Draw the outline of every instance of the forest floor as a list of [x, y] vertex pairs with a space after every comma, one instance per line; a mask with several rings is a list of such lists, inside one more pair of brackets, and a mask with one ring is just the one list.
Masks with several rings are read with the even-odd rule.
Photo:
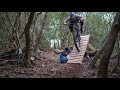
[[[38, 59], [34, 60], [36, 61], [36, 65], [32, 68], [26, 68], [19, 64], [17, 66], [17, 62], [14, 62], [14, 63], [10, 61], [9, 62], [1, 63], [5, 61], [0, 61], [0, 78], [96, 78], [96, 76], [99, 66], [99, 62], [97, 62], [96, 68], [92, 70], [88, 70], [88, 68], [87, 67], [90, 62], [90, 60], [85, 60], [85, 58], [82, 64], [70, 64], [66, 63], [62, 64], [59, 62], [59, 55], [57, 54], [55, 54], [50, 51], [43, 51], [39, 53], [38, 54]], [[115, 73], [116, 74], [109, 74], [109, 77], [113, 77], [112, 78], [116, 77], [120, 77], [120, 75]], [[113, 63], [112, 62], [109, 66], [110, 68], [113, 64]], [[111, 72], [111, 68], [109, 70], [109, 72]]]

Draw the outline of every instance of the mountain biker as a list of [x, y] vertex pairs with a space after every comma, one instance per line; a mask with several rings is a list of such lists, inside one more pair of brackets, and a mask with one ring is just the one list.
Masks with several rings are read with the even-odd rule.
[[[69, 12], [69, 16], [64, 20], [64, 24], [69, 24], [69, 27], [69, 28], [72, 33], [73, 29], [73, 25], [75, 24], [70, 24], [71, 23], [75, 23], [76, 22], [78, 27], [80, 28], [81, 32], [82, 35], [83, 33], [83, 26], [84, 22], [83, 18], [79, 15], [78, 15], [73, 12]], [[81, 25], [81, 29], [80, 27]]]

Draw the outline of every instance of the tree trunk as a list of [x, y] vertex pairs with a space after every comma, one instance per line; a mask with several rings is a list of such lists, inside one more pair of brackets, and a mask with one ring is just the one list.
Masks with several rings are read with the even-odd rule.
[[107, 38], [105, 38], [106, 40], [105, 39], [102, 45], [98, 51], [93, 59], [90, 63], [88, 67], [90, 69], [96, 68], [95, 67], [95, 65], [98, 59], [102, 53], [104, 49], [107, 44]]
[[35, 13], [35, 18], [33, 22], [33, 29], [31, 33], [32, 40], [32, 44], [35, 45], [35, 29], [37, 18], [38, 17]]
[[35, 14], [34, 18], [35, 17], [33, 21], [33, 26], [32, 24], [31, 28], [32, 26], [31, 37], [32, 41], [31, 39], [33, 45], [35, 45], [35, 40], [36, 36], [35, 33], [36, 23], [38, 18], [41, 13], [42, 15], [41, 11], [40, 13], [37, 14], [36, 12]]
[[35, 44], [33, 52], [36, 53], [38, 47], [41, 41], [42, 37], [42, 33], [46, 22], [47, 16], [47, 12], [46, 12], [43, 20], [41, 29], [38, 35], [38, 36], [35, 41], [36, 41], [36, 44]]
[[118, 38], [118, 49], [119, 47], [118, 53], [119, 51], [118, 56], [118, 60], [117, 64], [118, 62], [117, 66], [120, 66], [120, 33], [117, 35], [119, 35]]
[[30, 16], [29, 16], [27, 24], [26, 24], [24, 29], [25, 33], [26, 43], [25, 54], [24, 63], [26, 67], [30, 67], [31, 66], [30, 57], [29, 59], [30, 51], [30, 28], [32, 24], [35, 12], [30, 12]]
[[5, 21], [2, 15], [2, 13], [0, 13], [1, 18], [4, 24], [8, 30], [10, 34], [11, 36], [12, 34]]
[[19, 31], [19, 26], [20, 22], [19, 24], [18, 21], [20, 17], [21, 13], [19, 13], [21, 12], [17, 13], [16, 19], [14, 25], [15, 29], [14, 33], [15, 32], [16, 41], [19, 49], [20, 47], [21, 49], [21, 43], [19, 38], [19, 34], [18, 29]]
[[101, 60], [100, 65], [97, 76], [99, 78], [104, 78], [108, 77], [108, 69], [109, 59], [112, 53], [116, 40], [117, 37], [120, 30], [120, 12], [119, 12], [117, 13], [116, 14], [116, 15], [114, 19], [113, 26], [112, 24], [111, 30], [109, 36], [108, 35], [107, 45], [104, 50], [103, 55]]
[[119, 36], [120, 38], [119, 34], [120, 35], [119, 33], [116, 43], [117, 43], [117, 53], [114, 57], [113, 55], [113, 60], [114, 58], [115, 56], [115, 58], [117, 62], [115, 66], [112, 71], [113, 74], [117, 69], [118, 65], [119, 67], [120, 59], [120, 46], [119, 48], [120, 44], [119, 42], [120, 40]]
[[19, 38], [18, 27], [19, 29], [18, 20], [21, 14], [20, 12], [18, 13], [17, 14], [16, 18], [15, 19], [14, 26], [12, 23], [7, 12], [5, 12], [7, 18], [12, 28], [12, 35], [14, 40], [13, 43], [15, 42], [16, 46], [15, 48], [20, 48], [21, 44]]
[[112, 73], [114, 73], [119, 65], [120, 63], [120, 48], [116, 59], [118, 60], [116, 60], [117, 62], [115, 66], [112, 71]]

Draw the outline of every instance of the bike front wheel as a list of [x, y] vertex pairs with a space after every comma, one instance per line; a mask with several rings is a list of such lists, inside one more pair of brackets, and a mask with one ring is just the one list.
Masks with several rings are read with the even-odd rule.
[[76, 48], [79, 53], [80, 51], [80, 37], [77, 36], [76, 32], [72, 32], [73, 36], [73, 40]]

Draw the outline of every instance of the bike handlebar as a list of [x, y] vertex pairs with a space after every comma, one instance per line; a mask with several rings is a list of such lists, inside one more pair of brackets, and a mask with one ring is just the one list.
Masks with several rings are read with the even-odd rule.
[[79, 20], [78, 22], [71, 23], [67, 23], [63, 25], [67, 25], [79, 23]]

